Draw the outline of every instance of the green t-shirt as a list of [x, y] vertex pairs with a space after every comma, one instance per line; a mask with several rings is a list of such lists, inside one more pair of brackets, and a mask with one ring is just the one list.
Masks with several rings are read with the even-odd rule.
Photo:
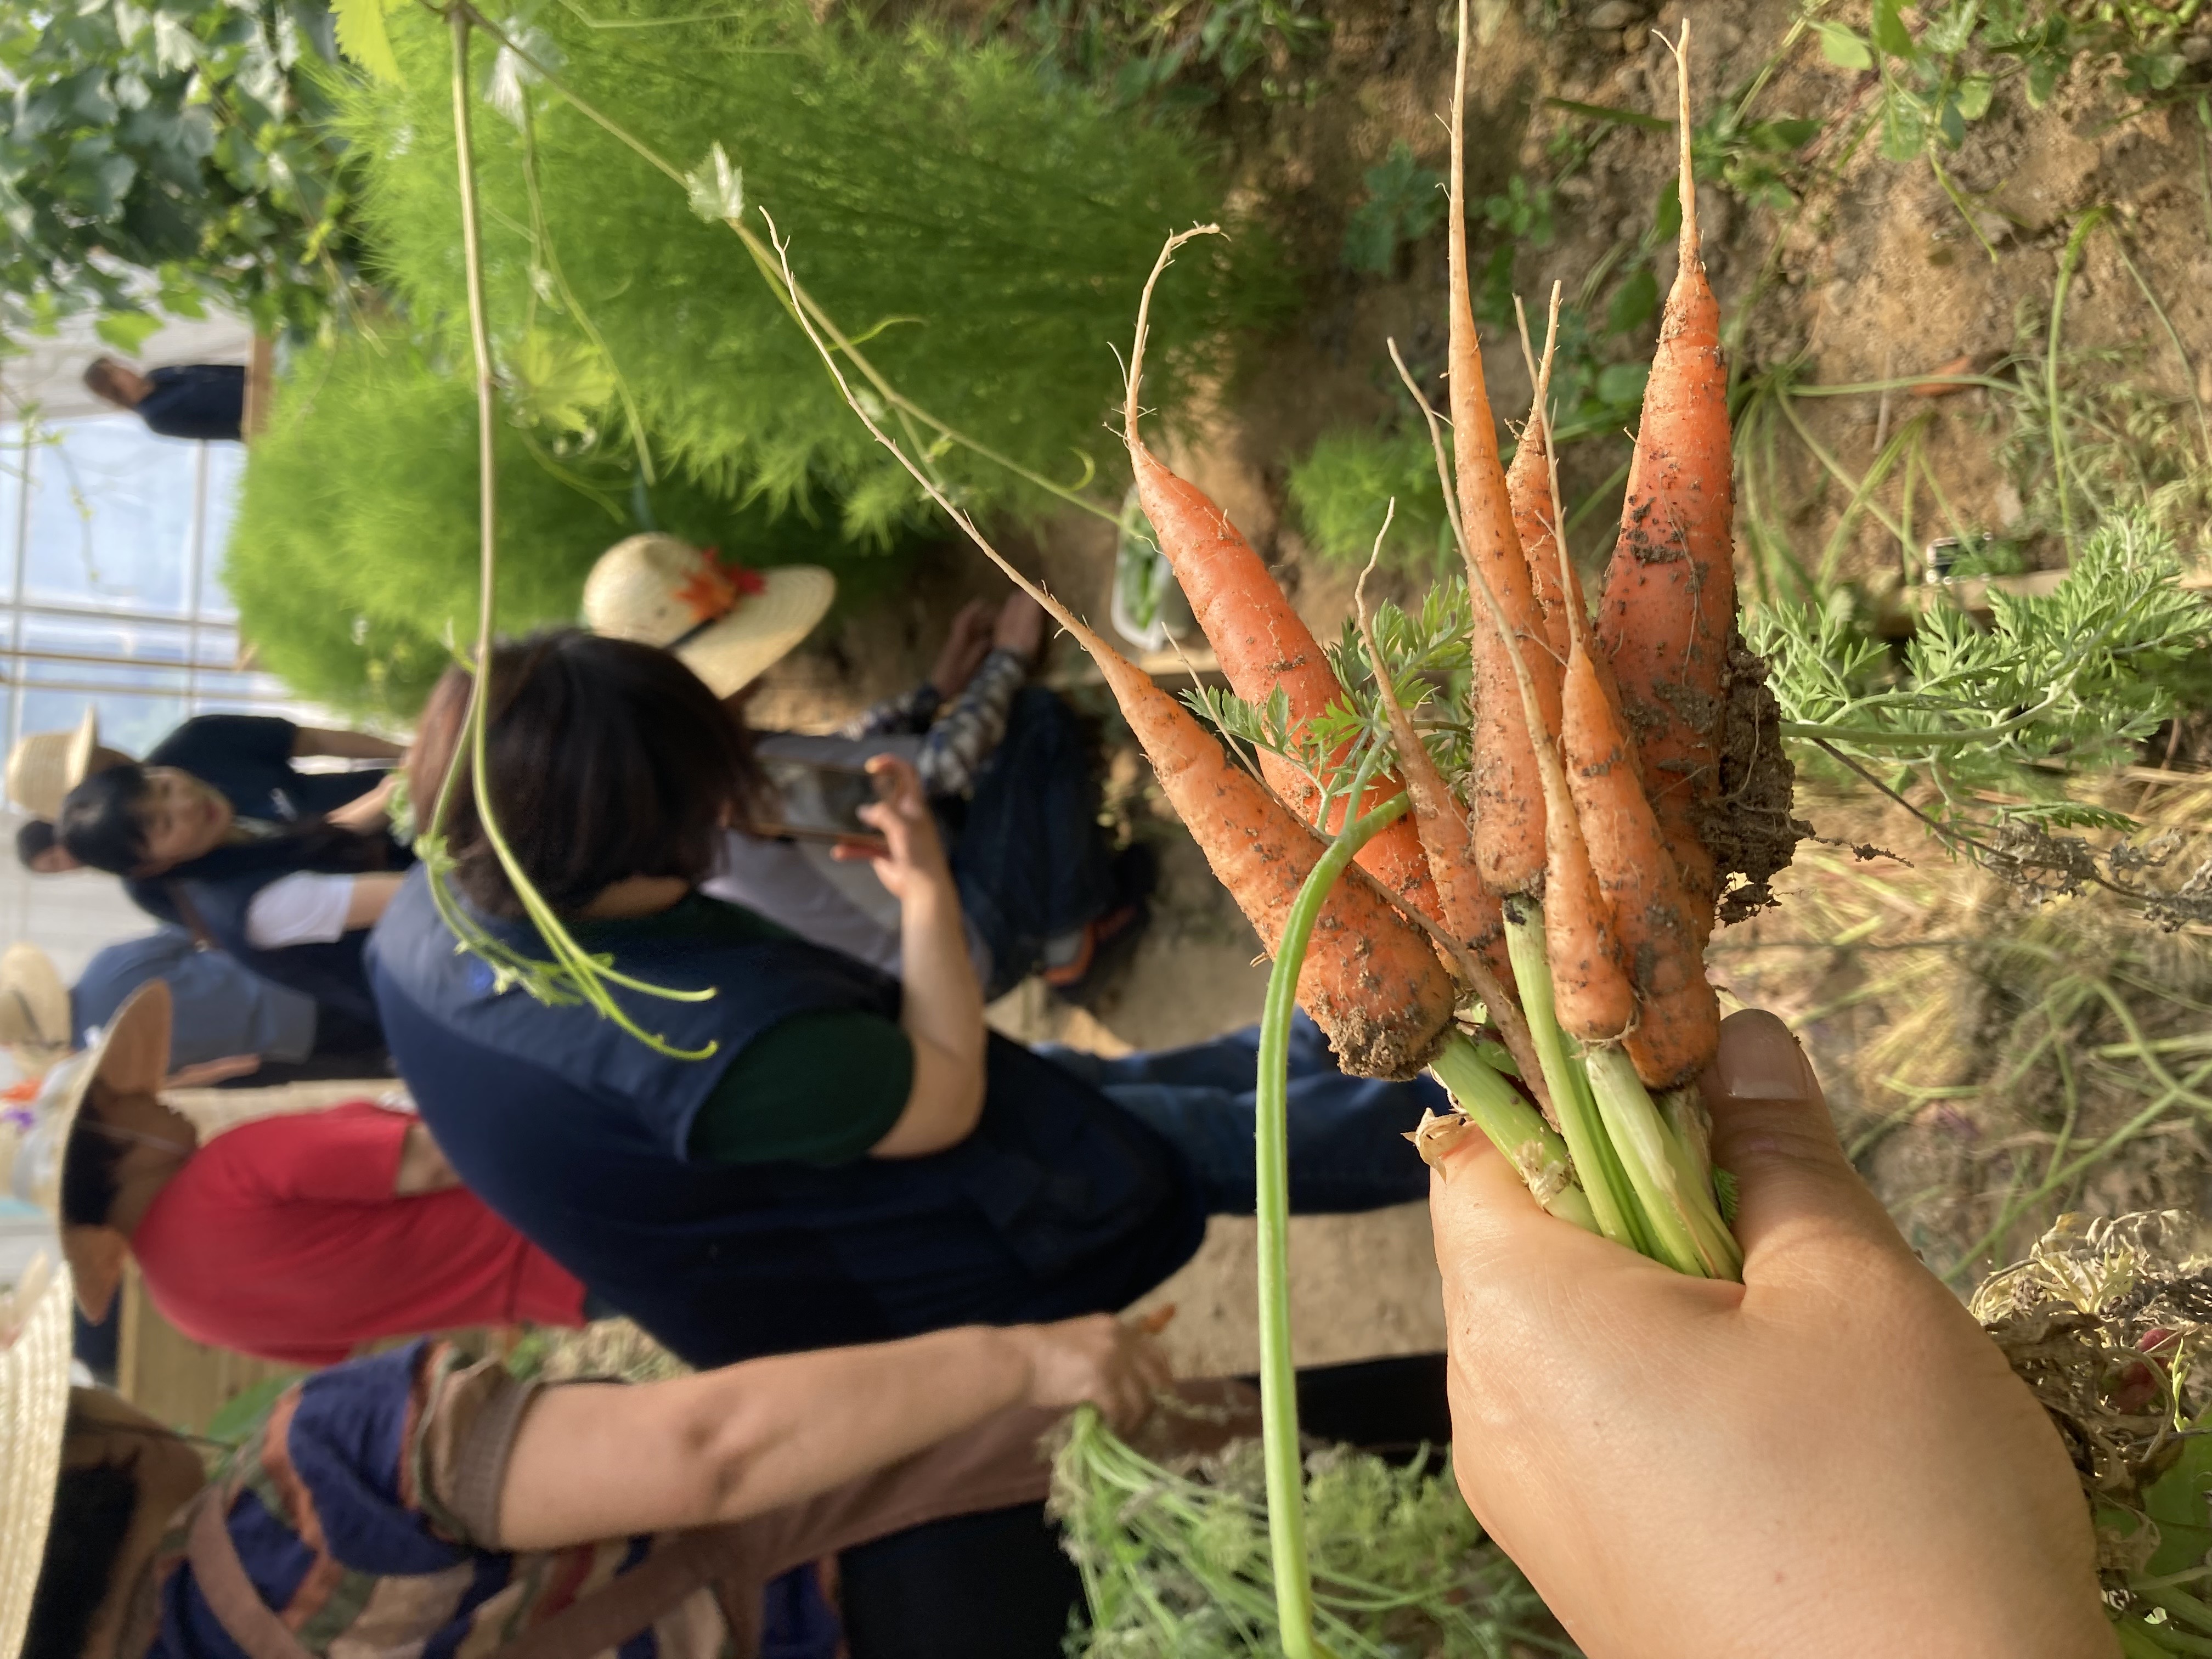
[[[888, 1133], [903, 1111], [914, 1084], [911, 1041], [897, 1021], [863, 1012], [830, 1011], [794, 1015], [768, 1028], [731, 1060], [691, 1123], [685, 1152], [693, 1162], [723, 1164], [787, 1161], [830, 1167], [859, 1160]], [[692, 892], [664, 913], [618, 924], [625, 937], [746, 943], [798, 937], [750, 909]]]

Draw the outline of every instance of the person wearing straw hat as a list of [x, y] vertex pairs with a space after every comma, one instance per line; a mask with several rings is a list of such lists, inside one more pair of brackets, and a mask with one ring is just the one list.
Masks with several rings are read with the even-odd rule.
[[[1146, 1331], [1106, 1316], [1010, 1328], [969, 1327], [893, 1344], [763, 1361], [662, 1382], [538, 1384], [433, 1340], [336, 1366], [289, 1389], [211, 1478], [193, 1445], [109, 1392], [69, 1387], [67, 1311], [75, 1285], [66, 1268], [33, 1274], [0, 1293], [0, 1650], [5, 1659], [307, 1659], [362, 1650], [580, 1659], [619, 1651], [627, 1659], [831, 1659], [841, 1635], [810, 1564], [842, 1553], [852, 1659], [883, 1652], [885, 1631], [902, 1653], [970, 1659], [1056, 1659], [1079, 1586], [1041, 1516], [1050, 1474], [1036, 1443], [1073, 1407], [1092, 1404], [1129, 1429], [1170, 1382], [1164, 1358]], [[141, 1084], [160, 1063], [161, 1033], [127, 1014], [67, 1078], [52, 1109], [66, 1118], [96, 1086]], [[66, 1201], [70, 1174], [48, 1143], [17, 1150], [3, 1182], [52, 1213]], [[907, 1627], [924, 1565], [939, 1579], [957, 1575], [971, 1592], [934, 1630]], [[1249, 1432], [1249, 1398], [1202, 1384], [1191, 1392]], [[939, 1547], [875, 1562], [871, 1547], [919, 1538]], [[1188, 1414], [1175, 1413], [1165, 1431], [1188, 1437]]]
[[[756, 746], [772, 768], [788, 763], [858, 769], [876, 753], [894, 752], [915, 764], [945, 835], [966, 920], [969, 952], [988, 998], [1005, 994], [1034, 971], [1070, 1000], [1089, 1000], [1141, 936], [1155, 866], [1142, 845], [1116, 856], [1101, 824], [1097, 772], [1072, 710], [1049, 690], [1025, 684], [1043, 648], [1044, 612], [1018, 592], [998, 604], [973, 600], [957, 614], [927, 680], [908, 693], [878, 702], [832, 738], [755, 732]], [[600, 557], [585, 586], [584, 620], [594, 632], [672, 649], [743, 724], [758, 677], [803, 639], [835, 598], [834, 578], [810, 566], [751, 571], [665, 534], [629, 537]], [[708, 893], [749, 907], [802, 936], [896, 974], [900, 957], [897, 906], [866, 873], [836, 859], [830, 842], [762, 830], [730, 831]]]
[[77, 726], [69, 731], [33, 732], [21, 738], [10, 751], [6, 769], [6, 786], [9, 799], [37, 822], [53, 823], [68, 793], [91, 774], [131, 762], [129, 754], [100, 744], [96, 708], [88, 705]]
[[194, 1121], [167, 1103], [172, 1007], [167, 986], [157, 981], [133, 994], [84, 1060], [65, 1061], [48, 1073], [26, 1144], [58, 1160], [63, 1243], [84, 1317], [98, 1324], [111, 1309], [126, 1256], [135, 1258], [149, 1297], [173, 1325], [197, 1340], [295, 1364], [331, 1364], [373, 1341], [422, 1332], [524, 1323], [570, 1327], [584, 1322], [583, 1286], [462, 1188], [424, 1127], [410, 1112], [367, 1099], [247, 1119], [204, 1142]]
[[293, 763], [313, 756], [388, 762], [404, 750], [374, 734], [304, 727], [270, 716], [204, 715], [187, 721], [154, 749], [145, 763], [114, 766], [87, 776], [68, 793], [57, 823], [63, 846], [85, 865], [125, 877], [126, 891], [145, 911], [221, 949], [249, 970], [368, 1026], [375, 1021], [359, 960], [366, 934], [414, 855], [392, 836], [387, 812], [394, 777], [382, 768], [311, 774]]

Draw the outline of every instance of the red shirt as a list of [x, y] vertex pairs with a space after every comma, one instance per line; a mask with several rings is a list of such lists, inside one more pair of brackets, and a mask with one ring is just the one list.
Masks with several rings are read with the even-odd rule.
[[464, 1188], [401, 1197], [393, 1193], [410, 1115], [363, 1100], [320, 1111], [268, 1116], [222, 1133], [197, 1152], [154, 1200], [130, 1243], [149, 1297], [166, 1318], [191, 1339], [289, 1363], [316, 1367], [337, 1362], [370, 1340], [521, 1322], [572, 1328], [583, 1323], [584, 1286]]

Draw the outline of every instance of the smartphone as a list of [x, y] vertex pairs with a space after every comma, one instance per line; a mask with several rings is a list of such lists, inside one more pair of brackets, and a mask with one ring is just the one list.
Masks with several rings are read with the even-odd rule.
[[865, 843], [880, 848], [886, 844], [881, 834], [860, 817], [860, 808], [878, 799], [874, 779], [860, 765], [769, 755], [757, 757], [769, 787], [766, 799], [756, 806], [750, 827], [759, 835]]

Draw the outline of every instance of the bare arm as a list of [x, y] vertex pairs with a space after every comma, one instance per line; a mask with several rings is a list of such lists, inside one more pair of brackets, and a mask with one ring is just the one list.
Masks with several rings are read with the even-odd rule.
[[763, 1358], [682, 1379], [638, 1386], [571, 1384], [546, 1390], [530, 1407], [516, 1435], [500, 1498], [501, 1547], [533, 1551], [639, 1534], [736, 1522], [822, 1492], [905, 1458], [1015, 1405], [1061, 1407], [1094, 1402], [1123, 1425], [1139, 1418], [1169, 1373], [1158, 1348], [1138, 1329], [1102, 1314], [1048, 1326], [961, 1328], [891, 1343]]
[[406, 878], [398, 872], [374, 872], [356, 876], [344, 921], [345, 931], [349, 932], [374, 926]]
[[340, 729], [328, 729], [303, 726], [297, 728], [292, 751], [295, 757], [318, 757], [368, 760], [396, 759], [406, 753], [404, 745], [369, 733]]
[[981, 990], [968, 950], [960, 903], [919, 778], [910, 765], [890, 757], [877, 757], [869, 769], [890, 785], [885, 800], [861, 809], [862, 817], [886, 836], [890, 851], [876, 859], [877, 873], [900, 902], [902, 999], [900, 1021], [914, 1048], [914, 1081], [907, 1105], [894, 1126], [871, 1151], [878, 1158], [918, 1157], [951, 1148], [973, 1132], [983, 1107], [986, 1032]]
[[405, 1197], [447, 1190], [461, 1185], [459, 1177], [436, 1144], [426, 1126], [418, 1121], [410, 1126], [403, 1137], [401, 1156], [394, 1185], [394, 1196]]

